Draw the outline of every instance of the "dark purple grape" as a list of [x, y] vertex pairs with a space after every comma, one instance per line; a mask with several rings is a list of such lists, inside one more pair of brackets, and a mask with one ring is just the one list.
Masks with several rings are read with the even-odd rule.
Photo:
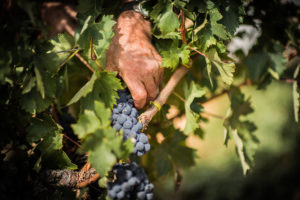
[[[127, 89], [123, 89], [125, 90], [119, 90], [118, 93], [119, 97], [117, 100], [117, 105], [115, 105], [113, 110], [113, 114], [111, 117], [113, 127], [118, 131], [123, 131], [123, 139], [124, 141], [131, 137], [135, 138], [135, 140], [131, 140], [135, 143], [135, 148], [133, 152], [132, 153], [137, 155], [140, 156], [146, 153], [146, 148], [149, 152], [150, 148], [150, 144], [148, 142], [148, 138], [144, 133], [140, 133], [141, 129], [143, 128], [142, 124], [138, 121], [138, 117], [139, 113], [137, 109], [133, 106], [133, 101], [129, 92]], [[137, 145], [138, 142], [143, 143]], [[147, 148], [144, 144], [146, 145], [147, 143]]]
[[119, 124], [123, 124], [126, 120], [126, 115], [122, 114], [118, 116], [117, 121]]
[[144, 133], [140, 133], [142, 134], [139, 134], [139, 136], [138, 140], [143, 143], [146, 144], [148, 142], [148, 138]]
[[123, 127], [126, 129], [131, 129], [133, 124], [132, 123], [131, 121], [126, 121], [125, 123], [124, 121]]
[[149, 151], [151, 147], [149, 143], [147, 144], [145, 144], [145, 151], [148, 152]]
[[118, 131], [121, 130], [122, 126], [121, 124], [117, 123], [113, 126], [114, 129]]
[[139, 151], [143, 151], [144, 149], [144, 144], [142, 142], [138, 142], [136, 145], [136, 149]]
[[153, 200], [153, 184], [149, 183], [147, 176], [142, 168], [137, 166], [136, 162], [133, 162], [129, 164], [117, 164], [113, 167], [113, 171], [115, 174], [116, 179], [112, 182], [108, 182], [108, 195], [111, 199], [116, 200], [132, 199], [143, 200]]

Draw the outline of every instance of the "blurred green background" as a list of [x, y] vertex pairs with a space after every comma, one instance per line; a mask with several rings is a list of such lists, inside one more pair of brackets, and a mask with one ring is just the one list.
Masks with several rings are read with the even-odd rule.
[[[232, 142], [227, 147], [223, 145], [224, 139], [224, 131], [221, 119], [209, 117], [210, 121], [202, 126], [207, 132], [203, 141], [196, 138], [190, 138], [189, 142], [194, 148], [197, 147], [199, 157], [196, 166], [183, 171], [183, 181], [178, 192], [174, 192], [174, 182], [173, 177], [166, 177], [155, 185], [158, 198], [164, 200], [172, 199], [177, 200], [203, 199], [207, 200], [226, 199], [300, 199], [300, 126], [296, 124], [293, 116], [292, 91], [292, 85], [284, 82], [273, 82], [267, 90], [256, 90], [256, 88], [249, 86], [243, 87], [242, 90], [247, 97], [251, 96], [251, 102], [256, 111], [247, 117], [257, 125], [256, 133], [260, 141], [259, 147], [255, 157], [255, 165], [248, 175], [244, 176], [243, 172]], [[228, 97], [224, 95], [208, 107], [213, 107], [213, 112], [218, 114], [224, 116], [229, 105]]]

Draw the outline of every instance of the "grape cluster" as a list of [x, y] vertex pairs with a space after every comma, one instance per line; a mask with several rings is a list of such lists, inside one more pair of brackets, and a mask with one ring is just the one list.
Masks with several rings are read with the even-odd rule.
[[153, 188], [154, 188], [153, 184], [149, 182], [146, 175], [141, 167], [138, 167], [136, 163], [134, 162], [128, 164], [117, 164], [113, 167], [113, 171], [116, 176], [116, 180], [113, 182], [108, 182], [108, 195], [111, 199], [116, 200], [128, 199], [141, 200], [152, 200], [153, 196]]
[[122, 130], [123, 132], [124, 140], [127, 140], [128, 138], [132, 138], [135, 144], [135, 147], [133, 153], [139, 156], [143, 155], [150, 150], [150, 145], [148, 141], [148, 137], [143, 133], [140, 132], [143, 127], [141, 123], [138, 120], [139, 113], [137, 109], [134, 107], [134, 103], [132, 98], [128, 89], [123, 89], [125, 90], [120, 90], [118, 91], [119, 99], [117, 99], [117, 105], [114, 106], [112, 117], [112, 122], [113, 128], [114, 128], [118, 131]]

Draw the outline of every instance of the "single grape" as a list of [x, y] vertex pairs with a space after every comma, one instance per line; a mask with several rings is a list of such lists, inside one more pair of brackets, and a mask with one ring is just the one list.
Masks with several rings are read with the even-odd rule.
[[146, 193], [143, 191], [139, 192], [138, 191], [137, 196], [138, 200], [144, 200], [146, 196]]
[[119, 115], [117, 114], [113, 114], [112, 117], [113, 120], [117, 120], [117, 119]]
[[145, 186], [145, 190], [148, 194], [148, 192], [152, 192], [154, 187], [152, 183], [148, 184]]
[[111, 189], [115, 192], [118, 193], [120, 190], [121, 192], [121, 186], [120, 185], [116, 185]]
[[128, 184], [131, 186], [133, 186], [138, 183], [138, 179], [135, 177], [133, 177], [128, 180]]
[[139, 121], [136, 125], [139, 129], [140, 131], [143, 127], [142, 122], [141, 124]]
[[123, 199], [125, 195], [125, 192], [123, 191], [121, 191], [117, 193], [117, 198], [119, 199]]
[[127, 191], [129, 191], [131, 186], [127, 183], [129, 182], [124, 182], [121, 187], [122, 187], [122, 190], [126, 192]]
[[135, 118], [131, 118], [132, 120], [133, 125], [135, 125], [137, 123], [137, 119]]
[[145, 151], [148, 152], [149, 151], [151, 147], [149, 143], [148, 143], [146, 144], [145, 145]]
[[129, 134], [129, 137], [134, 137], [135, 138], [137, 134], [135, 133], [137, 132], [132, 132], [132, 130]]
[[131, 176], [132, 178], [132, 171], [128, 170], [126, 170], [126, 177], [128, 180]]
[[139, 136], [138, 140], [143, 143], [146, 144], [148, 141], [148, 137], [143, 133], [142, 132]]
[[130, 105], [128, 104], [127, 104], [122, 111], [123, 114], [128, 115], [131, 113], [131, 109], [132, 110]]
[[122, 114], [120, 115], [119, 116], [117, 120], [119, 124], [123, 124], [126, 120], [126, 115]]
[[137, 151], [136, 155], [137, 153], [137, 157], [138, 155], [139, 157], [144, 155], [144, 153], [140, 151]]
[[143, 151], [144, 149], [144, 144], [142, 142], [138, 142], [136, 145], [136, 149], [139, 151]]
[[109, 192], [108, 190], [108, 196], [112, 199], [114, 199], [116, 196], [116, 192], [114, 190], [110, 190]]
[[113, 111], [114, 114], [119, 114], [119, 110], [116, 108], [114, 108]]
[[147, 194], [146, 195], [146, 200], [152, 200], [154, 195], [152, 194], [154, 193], [149, 193]]
[[124, 136], [125, 135], [128, 137], [131, 131], [130, 129], [125, 129], [127, 128], [123, 129]]
[[113, 126], [114, 129], [118, 131], [121, 130], [122, 126], [121, 124], [117, 123]]
[[121, 112], [123, 109], [125, 105], [124, 103], [119, 103], [117, 106], [118, 111]]
[[125, 129], [129, 129], [132, 128], [132, 124], [133, 126], [132, 122], [127, 120], [128, 121], [124, 122], [123, 126]]

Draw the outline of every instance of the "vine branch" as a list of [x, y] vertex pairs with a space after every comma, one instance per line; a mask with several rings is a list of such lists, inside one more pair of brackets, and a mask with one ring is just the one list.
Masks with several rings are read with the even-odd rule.
[[89, 170], [85, 171], [64, 170], [48, 170], [43, 173], [42, 178], [45, 183], [59, 187], [63, 187], [80, 188], [87, 185], [92, 182], [98, 179], [100, 177], [94, 176], [98, 174], [94, 168], [90, 168]]
[[[163, 89], [159, 94], [159, 96], [153, 102], [162, 106], [165, 104], [168, 98], [176, 86], [182, 78], [188, 71], [188, 68], [184, 67], [185, 66], [180, 66], [173, 74], [170, 78], [166, 85]], [[156, 106], [152, 105], [146, 110], [146, 111], [139, 116], [139, 118], [141, 122], [143, 125], [144, 129], [146, 129], [149, 123], [155, 115], [159, 110]]]

